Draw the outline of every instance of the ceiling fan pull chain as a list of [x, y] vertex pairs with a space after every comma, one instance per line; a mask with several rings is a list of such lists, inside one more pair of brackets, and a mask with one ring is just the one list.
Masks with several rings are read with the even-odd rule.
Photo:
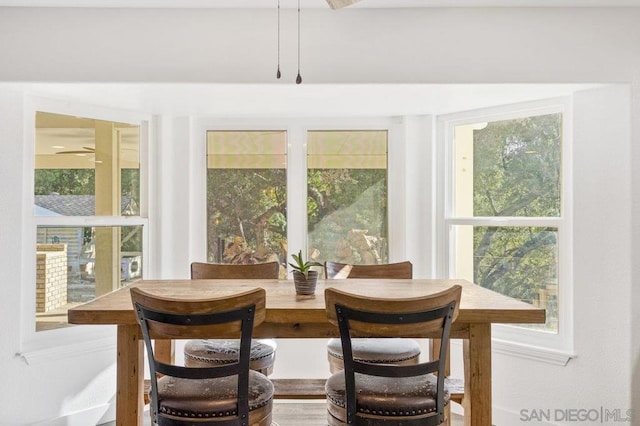
[[301, 84], [302, 82], [302, 78], [300, 72], [300, 0], [298, 0], [298, 30], [298, 37], [297, 42], [298, 40], [298, 72], [296, 80], [296, 84]]
[[280, 0], [278, 0], [277, 7], [277, 73], [276, 75], [277, 79], [281, 79], [280, 62], [280, 28], [281, 30], [280, 23]]

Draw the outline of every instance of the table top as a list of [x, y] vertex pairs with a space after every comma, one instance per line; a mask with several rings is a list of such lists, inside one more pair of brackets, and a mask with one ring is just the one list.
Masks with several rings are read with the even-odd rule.
[[68, 311], [69, 324], [107, 324], [128, 325], [137, 324], [128, 289], [133, 286], [139, 287], [151, 293], [166, 297], [192, 299], [223, 297], [258, 287], [266, 289], [266, 316], [265, 323], [282, 324], [315, 323], [326, 323], [324, 292], [325, 288], [333, 287], [352, 293], [381, 298], [410, 298], [436, 293], [456, 284], [462, 286], [462, 294], [457, 324], [467, 323], [545, 323], [545, 310], [494, 292], [464, 280], [450, 279], [371, 279], [319, 280], [315, 295], [307, 296], [296, 295], [293, 281], [277, 280], [190, 280], [141, 280], [79, 306], [72, 308]]

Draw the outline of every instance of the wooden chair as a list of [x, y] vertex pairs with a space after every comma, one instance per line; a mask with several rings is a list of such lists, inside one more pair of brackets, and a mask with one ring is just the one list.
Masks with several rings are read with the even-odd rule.
[[[328, 426], [348, 425], [431, 426], [446, 422], [445, 408], [449, 401], [449, 395], [445, 382], [445, 367], [451, 323], [457, 318], [462, 287], [456, 285], [437, 294], [413, 299], [381, 299], [351, 294], [332, 288], [325, 289], [326, 310], [329, 321], [339, 327], [344, 356], [344, 370], [333, 374], [326, 382]], [[415, 334], [423, 332], [433, 333], [442, 340], [438, 358], [424, 363], [409, 365], [370, 364], [354, 358], [352, 333], [363, 336], [380, 336], [386, 338]]]
[[[241, 265], [233, 264], [214, 264], [195, 262], [191, 264], [191, 279], [278, 279], [279, 273], [279, 262], [270, 262], [266, 263]], [[208, 367], [236, 362], [239, 348], [239, 340], [210, 339], [206, 340], [189, 340], [184, 348], [185, 365], [192, 367]], [[276, 341], [271, 339], [256, 339], [251, 342], [250, 368], [267, 376], [273, 372], [276, 352]]]
[[218, 264], [195, 262], [191, 263], [191, 279], [279, 279], [279, 263], [274, 261], [265, 263], [253, 264]]
[[[353, 352], [356, 359], [363, 362], [393, 364], [417, 364], [421, 351], [420, 345], [413, 339], [401, 338], [393, 339], [354, 339], [352, 343]], [[412, 265], [409, 261], [387, 264], [365, 265], [353, 265], [327, 261], [324, 265], [326, 279], [333, 279], [371, 278], [400, 279], [412, 279]], [[335, 338], [329, 340], [327, 347], [330, 370], [332, 374], [343, 369], [343, 358], [341, 340]]]
[[412, 269], [412, 263], [408, 261], [384, 264], [364, 265], [354, 265], [327, 261], [324, 265], [326, 279], [333, 279], [362, 278], [410, 279], [413, 278]]
[[[242, 425], [267, 426], [271, 424], [274, 387], [267, 377], [249, 369], [249, 355], [253, 327], [259, 325], [266, 316], [265, 303], [266, 294], [264, 289], [255, 289], [227, 297], [195, 300], [183, 300], [155, 296], [133, 286], [131, 296], [147, 349], [151, 380], [151, 423], [160, 426], [198, 425], [238, 426]], [[209, 368], [194, 368], [162, 362], [155, 355], [151, 339], [205, 338], [217, 335], [222, 332], [240, 334], [240, 353], [235, 363]]]

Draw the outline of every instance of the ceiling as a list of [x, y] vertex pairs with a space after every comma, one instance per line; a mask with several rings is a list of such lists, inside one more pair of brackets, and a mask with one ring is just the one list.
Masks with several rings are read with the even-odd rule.
[[[276, 7], [276, 0], [0, 0], [0, 7], [6, 6], [17, 7], [85, 7], [108, 8], [272, 8]], [[386, 8], [458, 7], [611, 7], [640, 6], [640, 0], [363, 0], [347, 9]], [[302, 8], [328, 8], [325, 0], [301, 0]], [[297, 7], [297, 0], [281, 0], [281, 8], [292, 8]]]

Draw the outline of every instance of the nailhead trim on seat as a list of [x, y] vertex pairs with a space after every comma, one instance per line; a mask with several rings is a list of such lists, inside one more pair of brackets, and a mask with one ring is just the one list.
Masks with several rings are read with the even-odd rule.
[[[379, 364], [396, 363], [402, 362], [414, 359], [419, 357], [420, 354], [401, 358], [388, 359], [390, 358], [384, 359], [376, 360], [356, 358], [354, 356], [354, 361], [369, 363]], [[343, 360], [343, 355], [332, 352], [329, 352], [330, 355], [338, 359]]]
[[[237, 410], [220, 412], [221, 411], [213, 412], [202, 412], [184, 411], [180, 411], [168, 409], [161, 405], [159, 409], [161, 413], [170, 415], [178, 417], [205, 418], [237, 416]], [[272, 399], [269, 399], [260, 404], [250, 405], [250, 411], [263, 407], [271, 403]]]
[[[184, 356], [189, 359], [192, 360], [205, 363], [218, 364], [230, 364], [235, 363], [238, 361], [233, 359], [225, 360], [217, 358], [201, 357], [185, 353]], [[268, 358], [273, 357], [273, 354], [269, 354], [257, 357], [252, 356], [249, 360], [259, 360]], [[234, 352], [228, 352], [228, 354], [232, 354]]]
[[[419, 409], [408, 409], [398, 408], [398, 410], [391, 411], [381, 410], [377, 410], [366, 407], [359, 406], [357, 411], [366, 414], [376, 415], [393, 416], [401, 416], [422, 415], [437, 411], [435, 408], [427, 410]], [[339, 401], [332, 398], [328, 397], [328, 400], [333, 404], [337, 406], [343, 408], [347, 408], [344, 400]]]
[[[189, 342], [185, 348], [184, 355], [186, 359], [197, 361], [202, 363], [217, 364], [228, 364], [237, 362], [237, 358], [239, 355], [239, 347], [227, 346], [223, 344], [215, 344], [211, 341], [205, 339], [203, 340]], [[258, 341], [252, 341], [250, 356], [250, 360], [254, 361], [272, 358], [275, 356], [275, 350], [270, 345], [262, 343]], [[227, 359], [219, 358], [224, 355], [232, 355]], [[191, 343], [195, 344], [195, 348], [188, 348]], [[195, 354], [200, 352], [200, 355]]]

